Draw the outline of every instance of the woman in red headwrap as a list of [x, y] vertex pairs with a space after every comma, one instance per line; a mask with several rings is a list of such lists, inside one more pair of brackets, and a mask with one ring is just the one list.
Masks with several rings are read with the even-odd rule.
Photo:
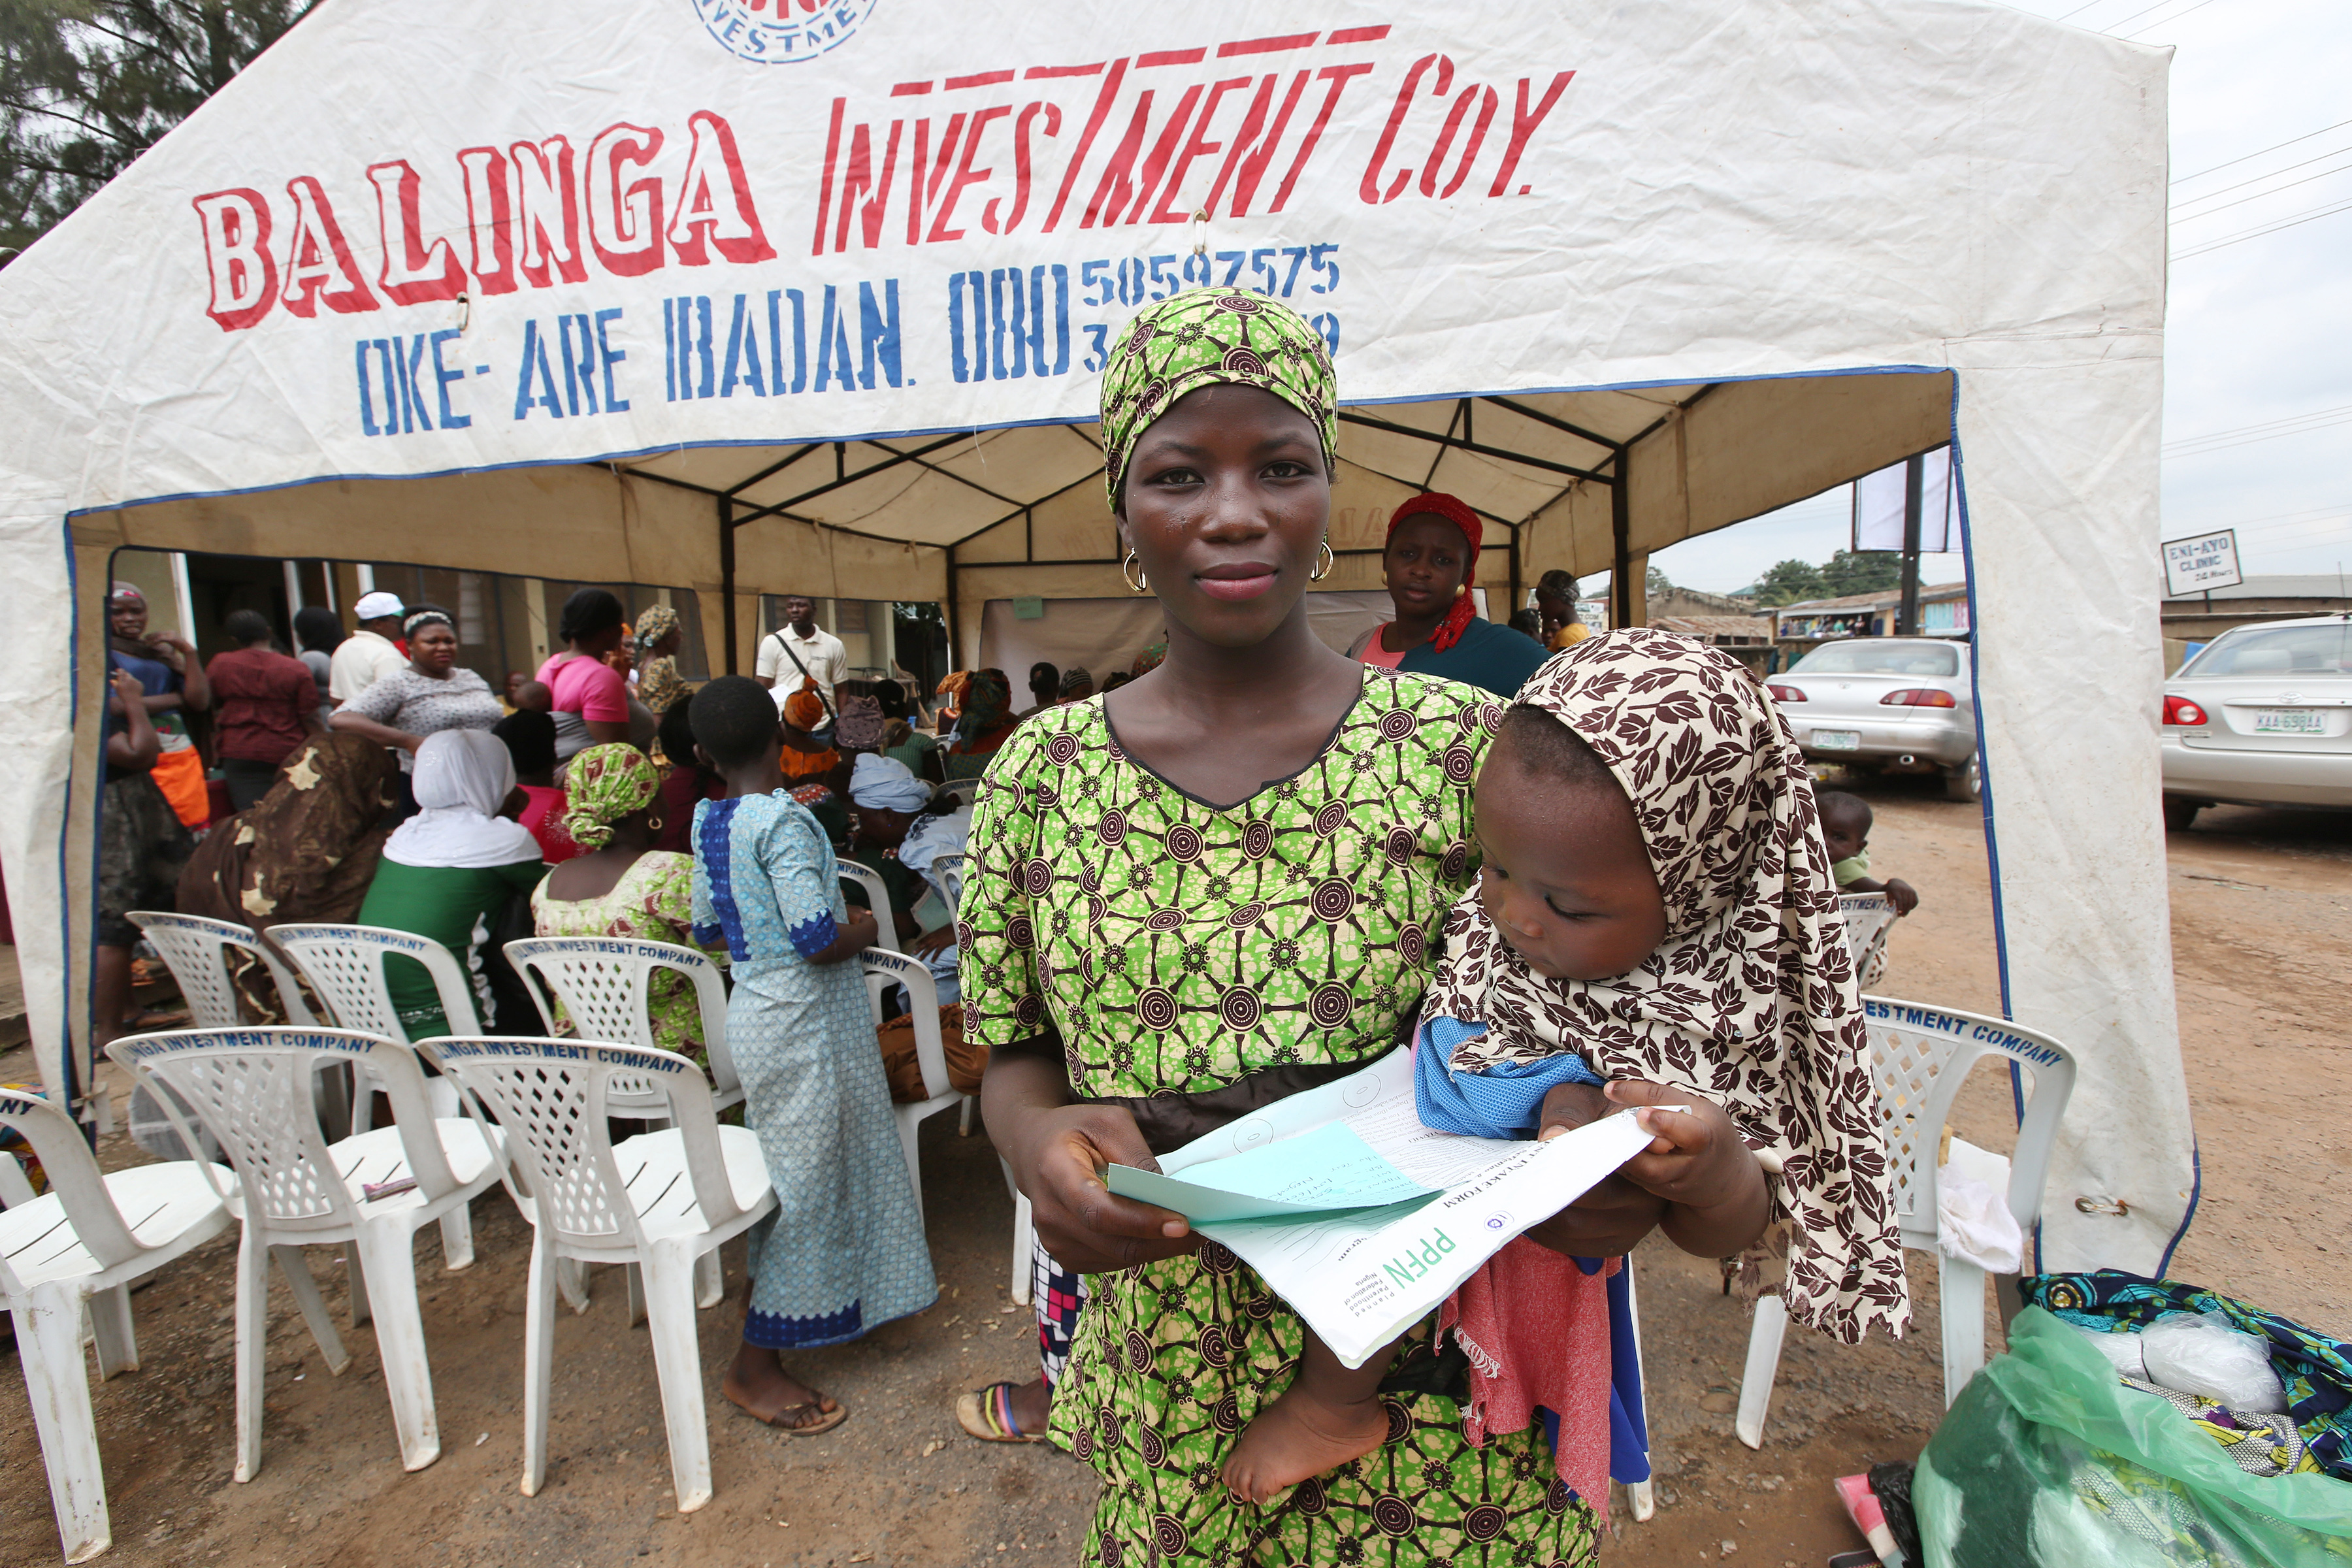
[[1433, 675], [1478, 686], [1507, 699], [1548, 657], [1541, 646], [1522, 633], [1477, 616], [1472, 589], [1482, 530], [1477, 513], [1454, 496], [1430, 492], [1406, 501], [1393, 513], [1383, 554], [1383, 578], [1395, 609], [1395, 618], [1366, 633], [1349, 652], [1364, 662], [1382, 668]]

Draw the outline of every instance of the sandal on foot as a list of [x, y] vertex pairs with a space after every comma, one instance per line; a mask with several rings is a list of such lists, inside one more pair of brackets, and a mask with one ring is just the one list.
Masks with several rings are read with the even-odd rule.
[[[772, 1416], [764, 1416], [739, 1404], [735, 1406], [752, 1419], [795, 1437], [819, 1436], [835, 1429], [846, 1420], [849, 1413], [845, 1406], [836, 1405], [831, 1412], [824, 1411], [820, 1403], [804, 1402], [780, 1406]], [[818, 1418], [803, 1425], [791, 1425], [795, 1418], [807, 1412], [815, 1412]]]
[[984, 1441], [1004, 1443], [1036, 1443], [1045, 1440], [1043, 1433], [1024, 1433], [1013, 1418], [1010, 1397], [1015, 1384], [1003, 1380], [979, 1390], [960, 1394], [955, 1410], [960, 1426], [967, 1434]]

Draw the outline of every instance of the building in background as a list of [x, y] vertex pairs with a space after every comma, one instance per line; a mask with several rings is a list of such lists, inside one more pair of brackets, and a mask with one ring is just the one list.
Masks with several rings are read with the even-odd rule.
[[[1792, 603], [1772, 610], [1774, 643], [1781, 654], [1780, 668], [1785, 668], [1823, 642], [1846, 637], [1895, 636], [1902, 593], [1895, 587], [1868, 593]], [[1920, 636], [1965, 638], [1972, 627], [1966, 581], [1920, 587]]]

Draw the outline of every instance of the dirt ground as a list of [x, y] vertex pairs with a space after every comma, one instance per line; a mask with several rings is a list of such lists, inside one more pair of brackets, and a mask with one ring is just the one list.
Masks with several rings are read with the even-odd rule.
[[[263, 1470], [245, 1487], [231, 1484], [231, 1232], [134, 1297], [142, 1366], [94, 1392], [119, 1563], [385, 1568], [598, 1564], [935, 1564], [1075, 1562], [1096, 1487], [1088, 1471], [1048, 1448], [979, 1445], [955, 1427], [953, 1396], [991, 1379], [1034, 1374], [1031, 1321], [1007, 1295], [1010, 1203], [983, 1133], [964, 1140], [945, 1114], [925, 1129], [922, 1152], [929, 1235], [944, 1292], [939, 1306], [855, 1345], [800, 1357], [795, 1367], [853, 1409], [847, 1425], [823, 1438], [795, 1439], [742, 1420], [715, 1393], [740, 1318], [740, 1294], [700, 1318], [717, 1497], [695, 1515], [675, 1513], [652, 1360], [643, 1331], [628, 1328], [620, 1276], [600, 1269], [587, 1314], [560, 1316], [548, 1484], [535, 1500], [518, 1494], [526, 1226], [497, 1188], [474, 1205], [478, 1263], [450, 1275], [430, 1227], [416, 1250], [444, 1456], [414, 1476], [400, 1469], [371, 1334], [347, 1334], [352, 1367], [328, 1376], [281, 1284], [273, 1287]], [[2169, 843], [2183, 1051], [2204, 1155], [2201, 1206], [2172, 1272], [2342, 1332], [2352, 1272], [2320, 1199], [2352, 1174], [2352, 1131], [2339, 1116], [2281, 1109], [2340, 1104], [2351, 1091], [2352, 817], [2218, 808]], [[1604, 1559], [1628, 1567], [1727, 1558], [1809, 1568], [1861, 1543], [1835, 1505], [1828, 1479], [1918, 1451], [1942, 1407], [1934, 1267], [1911, 1256], [1916, 1323], [1906, 1340], [1848, 1349], [1791, 1333], [1761, 1452], [1739, 1447], [1729, 1431], [1748, 1330], [1747, 1309], [1721, 1294], [1715, 1267], [1652, 1240], [1636, 1257], [1661, 1506], [1651, 1522], [1634, 1524], [1621, 1495]], [[1985, 857], [1975, 808], [1942, 802], [1916, 780], [1861, 785], [1877, 806], [1874, 864], [1918, 886], [1926, 902], [1894, 932], [1886, 994], [1988, 1013], [1999, 1011]], [[56, 1562], [57, 1542], [21, 1380], [0, 1374], [0, 1563]], [[1963, 1098], [1958, 1131], [1988, 1147], [2010, 1145], [2007, 1081], [1986, 1071]], [[344, 1300], [340, 1262], [320, 1250], [312, 1263], [339, 1317]], [[31, 1076], [20, 1050], [0, 1056], [0, 1081]], [[101, 1149], [110, 1165], [141, 1158], [120, 1136]], [[725, 1253], [730, 1293], [741, 1285], [739, 1246]]]

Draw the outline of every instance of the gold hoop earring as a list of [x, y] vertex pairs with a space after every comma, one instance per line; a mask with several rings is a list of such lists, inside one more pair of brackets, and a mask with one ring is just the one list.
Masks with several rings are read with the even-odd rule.
[[1326, 537], [1319, 545], [1320, 561], [1317, 566], [1310, 570], [1310, 581], [1320, 581], [1328, 576], [1336, 564], [1336, 556]]
[[1121, 574], [1132, 592], [1139, 595], [1148, 591], [1148, 574], [1137, 570], [1138, 559], [1131, 547], [1120, 563]]

